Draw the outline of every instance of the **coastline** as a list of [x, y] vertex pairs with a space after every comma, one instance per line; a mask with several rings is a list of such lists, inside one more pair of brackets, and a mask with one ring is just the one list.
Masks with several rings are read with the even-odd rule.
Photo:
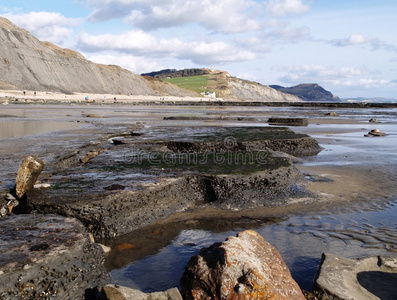
[[[297, 198], [287, 206], [283, 206], [239, 211], [227, 211], [207, 207], [199, 211], [189, 210], [173, 214], [169, 217], [160, 219], [150, 225], [154, 228], [178, 222], [194, 222], [199, 220], [216, 218], [246, 223], [250, 226], [270, 220], [286, 218], [304, 213], [316, 213], [327, 209], [331, 211], [340, 207], [351, 207], [392, 200], [397, 194], [396, 161], [394, 156], [389, 156], [392, 150], [382, 149], [390, 141], [395, 139], [394, 134], [391, 130], [396, 122], [395, 113], [378, 124], [369, 124], [368, 115], [373, 115], [378, 111], [359, 110], [363, 114], [351, 118], [344, 114], [344, 108], [340, 108], [336, 117], [324, 116], [328, 109], [325, 105], [323, 109], [310, 111], [306, 116], [311, 120], [308, 127], [291, 127], [293, 131], [313, 136], [326, 148], [318, 156], [305, 157], [294, 164], [304, 174], [307, 189], [317, 195], [315, 199]], [[0, 107], [0, 121], [9, 123], [30, 121], [49, 122], [65, 122], [76, 127], [58, 131], [51, 131], [4, 140], [6, 146], [1, 150], [5, 160], [1, 173], [9, 185], [22, 158], [28, 154], [45, 155], [53, 164], [56, 144], [57, 152], [64, 147], [65, 155], [74, 149], [90, 149], [106, 143], [108, 147], [113, 147], [108, 144], [107, 139], [131, 131], [145, 135], [133, 137], [138, 144], [141, 138], [148, 139], [153, 134], [157, 134], [154, 128], [164, 128], [160, 133], [165, 135], [164, 139], [178, 135], [181, 127], [192, 126], [262, 126], [267, 127], [266, 118], [274, 115], [289, 116], [293, 114], [303, 115], [307, 112], [271, 108], [243, 107], [227, 106], [222, 108], [212, 107], [198, 109], [194, 106], [170, 107], [156, 103], [138, 105], [85, 103], [61, 103], [54, 105], [50, 102], [20, 104], [20, 102]], [[375, 126], [392, 134], [384, 138], [367, 138], [363, 135]], [[191, 115], [200, 117], [184, 120], [164, 120], [164, 117], [172, 115]], [[120, 156], [114, 154], [110, 155], [105, 153], [104, 159], [118, 160]], [[139, 131], [141, 126], [148, 127], [148, 133]], [[373, 156], [373, 150], [380, 156], [376, 160]], [[45, 170], [42, 178], [47, 179]], [[87, 117], [91, 112], [93, 117]], [[386, 164], [380, 158], [386, 159]]]
[[36, 103], [53, 104], [57, 103], [92, 104], [104, 105], [114, 103], [128, 105], [159, 105], [192, 106], [200, 105], [209, 106], [258, 106], [281, 107], [317, 107], [340, 108], [397, 108], [397, 103], [387, 102], [334, 102], [330, 101], [320, 102], [310, 102], [306, 101], [296, 102], [290, 102], [278, 101], [270, 102], [251, 100], [232, 100], [219, 98], [199, 97], [183, 97], [163, 95], [133, 95], [103, 94], [81, 93], [65, 94], [57, 92], [26, 91], [8, 90], [0, 90], [0, 98], [4, 101], [15, 103]]

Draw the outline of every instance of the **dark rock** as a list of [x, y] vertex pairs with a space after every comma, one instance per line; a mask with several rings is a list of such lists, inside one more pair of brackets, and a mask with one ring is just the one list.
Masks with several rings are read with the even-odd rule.
[[379, 123], [378, 119], [374, 118], [372, 118], [368, 121], [371, 123]]
[[375, 129], [371, 130], [369, 133], [368, 131], [368, 135], [375, 136], [385, 136], [386, 134], [382, 132], [378, 129]]
[[81, 223], [74, 219], [51, 215], [14, 215], [0, 220], [0, 299], [84, 299], [86, 293], [96, 287], [100, 288], [111, 280], [110, 279], [103, 265], [104, 259], [104, 254], [101, 247], [90, 242], [87, 232]]
[[313, 293], [321, 300], [359, 300], [364, 299], [369, 300], [376, 299], [389, 300], [396, 299], [397, 289], [397, 258], [379, 257], [372, 257], [356, 259], [349, 259], [336, 255], [325, 253], [322, 257], [322, 261], [314, 284]]
[[118, 184], [113, 184], [104, 188], [106, 190], [124, 190], [125, 188], [125, 186]]
[[255, 127], [243, 128], [228, 128], [210, 138], [192, 137], [188, 140], [172, 141], [166, 143], [168, 149], [172, 151], [180, 153], [219, 152], [227, 152], [240, 150], [249, 151], [259, 151], [271, 149], [271, 150], [284, 152], [296, 156], [309, 156], [318, 154], [322, 149], [316, 140], [304, 134], [297, 134], [288, 128], [284, 127], [263, 127], [259, 128]]
[[29, 156], [25, 158], [25, 159], [19, 169], [16, 178], [16, 197], [20, 198], [29, 190], [33, 187], [38, 177], [44, 168], [45, 162], [38, 158]]
[[[303, 178], [300, 172], [293, 166], [290, 158], [275, 154], [268, 148], [273, 148], [296, 154], [316, 153], [321, 150], [317, 142], [306, 135], [297, 134], [288, 128], [276, 127], [257, 128], [253, 127], [223, 128], [219, 127], [202, 129], [187, 127], [186, 134], [178, 128], [180, 140], [169, 142], [147, 139], [134, 145], [131, 159], [125, 156], [125, 148], [108, 150], [117, 152], [119, 159], [110, 161], [107, 156], [98, 156], [94, 163], [82, 168], [80, 166], [60, 171], [52, 178], [51, 187], [43, 191], [35, 189], [29, 193], [29, 202], [31, 209], [40, 213], [52, 213], [75, 218], [81, 221], [96, 238], [112, 238], [166, 218], [179, 211], [190, 209], [198, 209], [203, 206], [237, 210], [285, 205], [296, 199], [311, 196], [300, 184]], [[118, 177], [108, 181], [102, 181], [86, 176], [87, 170], [97, 173], [99, 178], [111, 172], [117, 173]], [[129, 191], [105, 192], [127, 186]], [[134, 181], [130, 180], [132, 174], [136, 174]]]
[[125, 142], [120, 139], [113, 138], [109, 140], [111, 144], [112, 143], [114, 145], [118, 145], [125, 144]]
[[195, 299], [268, 299], [301, 300], [305, 299], [298, 285], [292, 278], [290, 272], [277, 250], [257, 233], [249, 230], [238, 234], [237, 237], [230, 237], [222, 243], [215, 243], [211, 247], [200, 250], [198, 255], [192, 257], [186, 267], [181, 281], [182, 293], [183, 297], [188, 300]]
[[308, 126], [309, 122], [308, 123], [308, 119], [304, 118], [284, 118], [272, 117], [268, 119], [268, 123], [272, 125], [278, 125], [297, 126]]

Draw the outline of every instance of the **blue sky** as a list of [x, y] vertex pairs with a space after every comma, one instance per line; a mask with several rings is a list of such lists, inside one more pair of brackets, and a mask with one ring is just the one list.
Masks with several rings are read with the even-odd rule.
[[119, 65], [137, 74], [168, 68], [179, 69], [197, 67], [204, 67], [228, 71], [231, 75], [268, 85], [273, 84], [288, 86], [304, 83], [317, 83], [341, 98], [358, 97], [379, 97], [397, 98], [397, 1], [393, 0], [255, 0], [58, 0], [54, 1], [34, 0], [3, 0], [0, 4], [0, 15], [28, 30], [39, 39], [79, 51], [89, 60], [100, 63]]

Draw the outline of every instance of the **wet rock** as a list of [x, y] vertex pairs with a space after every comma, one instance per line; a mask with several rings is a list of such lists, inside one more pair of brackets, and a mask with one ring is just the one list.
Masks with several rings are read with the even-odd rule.
[[337, 116], [337, 113], [335, 112], [330, 112], [325, 115], [329, 116]]
[[111, 252], [111, 248], [105, 245], [98, 243], [98, 244], [103, 250], [105, 254], [106, 255], [110, 253]]
[[3, 206], [1, 206], [0, 209], [0, 215], [1, 217], [5, 217], [7, 215], [8, 211], [8, 210], [5, 205]]
[[382, 132], [378, 129], [375, 129], [371, 130], [369, 133], [368, 131], [368, 135], [373, 136], [385, 136], [386, 134]]
[[44, 168], [45, 162], [38, 158], [31, 156], [25, 157], [25, 159], [19, 169], [16, 178], [16, 197], [20, 198], [29, 190], [33, 187], [38, 177]]
[[120, 137], [116, 138], [112, 138], [108, 140], [109, 143], [114, 145], [118, 145], [125, 144], [124, 140], [123, 142], [123, 137]]
[[313, 292], [320, 300], [360, 300], [362, 299], [373, 300], [377, 299], [388, 300], [396, 299], [397, 289], [397, 258], [377, 257], [372, 257], [356, 259], [349, 259], [336, 255], [325, 253], [322, 257], [322, 262], [315, 281]]
[[372, 118], [368, 121], [371, 123], [378, 123], [379, 122], [377, 118]]
[[216, 243], [209, 248], [205, 248], [199, 251], [198, 255], [192, 257], [185, 269], [181, 282], [182, 292], [184, 299], [283, 299], [287, 300], [301, 299], [305, 299], [296, 282], [292, 279], [291, 274], [277, 250], [257, 233], [253, 231], [245, 231], [234, 237], [230, 237], [222, 243]]
[[83, 225], [74, 219], [51, 215], [15, 215], [0, 220], [0, 299], [84, 299], [85, 295], [95, 288], [100, 288], [111, 280], [103, 265], [104, 259], [104, 253], [100, 246], [91, 243]]
[[179, 153], [190, 153], [244, 151], [262, 151], [270, 149], [274, 151], [281, 151], [296, 156], [308, 156], [318, 154], [323, 148], [319, 146], [316, 140], [304, 134], [297, 134], [286, 127], [258, 127], [244, 128], [245, 127], [235, 128], [224, 128], [221, 132], [216, 132], [212, 138], [204, 137], [206, 138], [192, 136], [189, 140], [170, 141], [166, 143], [167, 148], [172, 151]]
[[90, 118], [105, 118], [105, 116], [97, 114], [82, 114], [83, 117]]
[[182, 300], [182, 298], [177, 288], [173, 288], [163, 292], [156, 292], [147, 294], [142, 292], [138, 290], [132, 289], [126, 287], [109, 284], [103, 288], [102, 292], [102, 296], [101, 300]]
[[52, 186], [48, 183], [38, 183], [34, 185], [33, 188], [38, 189], [44, 188], [43, 189], [51, 187]]
[[118, 184], [113, 184], [104, 188], [106, 190], [112, 191], [113, 190], [124, 190], [126, 187], [124, 185]]
[[268, 123], [272, 125], [277, 125], [296, 126], [308, 126], [309, 123], [307, 118], [284, 118], [272, 117], [268, 119]]
[[89, 161], [97, 156], [105, 150], [91, 150], [87, 152], [85, 156], [79, 159], [80, 163], [85, 164]]

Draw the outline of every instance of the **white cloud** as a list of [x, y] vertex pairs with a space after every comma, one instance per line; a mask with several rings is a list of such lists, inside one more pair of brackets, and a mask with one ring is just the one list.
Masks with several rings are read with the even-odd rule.
[[274, 67], [273, 70], [288, 74], [279, 78], [280, 81], [290, 85], [302, 83], [315, 83], [332, 85], [338, 87], [343, 86], [347, 87], [358, 86], [365, 88], [376, 88], [387, 85], [389, 81], [382, 78], [375, 72], [362, 68], [356, 68], [348, 67], [338, 68], [330, 66], [318, 65], [303, 65], [301, 66], [294, 66]]
[[353, 34], [348, 37], [349, 38], [339, 39], [335, 39], [330, 41], [331, 44], [338, 47], [342, 47], [360, 45], [369, 45], [372, 49], [373, 50], [377, 50], [382, 49], [387, 51], [396, 52], [397, 52], [397, 47], [394, 45], [385, 42], [377, 38], [369, 36], [365, 36], [360, 34]]
[[136, 74], [146, 73], [155, 70], [159, 70], [165, 67], [151, 59], [147, 59], [140, 57], [129, 55], [116, 55], [106, 54], [104, 55], [98, 55], [88, 56], [87, 58], [92, 61], [96, 63], [104, 64], [109, 65], [117, 65], [129, 70]]
[[10, 14], [12, 13], [2, 15], [20, 27], [24, 28], [31, 32], [34, 36], [42, 40], [49, 41], [56, 44], [61, 45], [63, 44], [65, 40], [71, 37], [73, 33], [73, 27], [77, 26], [82, 23], [82, 19], [71, 18], [67, 18], [62, 15], [58, 13], [52, 12], [32, 12], [25, 14]]
[[268, 39], [278, 41], [286, 42], [290, 43], [294, 43], [307, 40], [311, 40], [312, 38], [309, 28], [305, 27], [299, 28], [292, 28], [287, 24], [279, 24], [278, 26], [262, 34], [262, 37], [267, 40]]
[[220, 64], [228, 62], [245, 61], [255, 59], [256, 55], [252, 52], [247, 50], [238, 48], [222, 41], [211, 41], [185, 42], [177, 38], [163, 39], [159, 40], [153, 36], [142, 31], [131, 31], [124, 34], [118, 35], [107, 34], [94, 36], [86, 34], [82, 35], [77, 45], [82, 50], [88, 52], [94, 52], [115, 51], [137, 56], [154, 57], [166, 57], [192, 61], [192, 62], [204, 65], [213, 64]]
[[101, 1], [89, 1], [90, 5], [94, 10], [89, 19], [94, 22], [107, 20], [115, 18], [125, 17], [126, 22], [139, 28], [145, 30], [153, 30], [161, 28], [168, 28], [188, 24], [197, 23], [212, 31], [218, 31], [226, 33], [231, 33], [251, 31], [260, 29], [260, 23], [251, 15], [257, 13], [260, 4], [252, 0], [240, 1], [242, 0], [174, 0], [162, 1], [150, 0], [146, 1], [136, 0], [103, 0]]
[[244, 72], [239, 74], [238, 73], [237, 78], [239, 78], [244, 79], [250, 81], [256, 81], [259, 79], [254, 75], [250, 73]]
[[300, 0], [269, 0], [266, 4], [267, 9], [270, 14], [277, 17], [295, 14], [303, 14], [309, 11], [310, 9], [310, 5], [305, 4]]

